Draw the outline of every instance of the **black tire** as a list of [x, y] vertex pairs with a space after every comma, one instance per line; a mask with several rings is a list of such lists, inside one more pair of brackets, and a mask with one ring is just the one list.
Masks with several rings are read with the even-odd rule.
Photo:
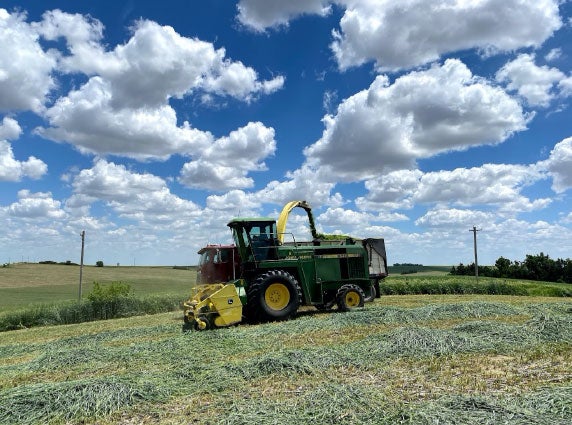
[[271, 270], [261, 274], [249, 285], [247, 292], [247, 316], [250, 321], [260, 322], [289, 319], [298, 309], [302, 300], [302, 292], [299, 284], [295, 277], [289, 273], [283, 270]]
[[365, 295], [363, 291], [358, 285], [352, 284], [346, 284], [341, 287], [337, 292], [336, 297], [336, 301], [339, 311], [349, 311], [358, 308], [363, 307], [364, 303]]

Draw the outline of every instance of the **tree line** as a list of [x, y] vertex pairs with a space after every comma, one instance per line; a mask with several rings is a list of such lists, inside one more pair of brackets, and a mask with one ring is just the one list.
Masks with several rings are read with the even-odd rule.
[[[502, 278], [508, 278], [565, 283], [572, 283], [572, 259], [553, 259], [541, 252], [539, 255], [526, 255], [524, 262], [512, 261], [501, 256], [496, 261], [494, 266], [478, 266], [478, 272], [479, 276]], [[453, 266], [450, 272], [453, 275], [475, 275], [475, 264], [464, 265], [461, 262], [457, 267]]]

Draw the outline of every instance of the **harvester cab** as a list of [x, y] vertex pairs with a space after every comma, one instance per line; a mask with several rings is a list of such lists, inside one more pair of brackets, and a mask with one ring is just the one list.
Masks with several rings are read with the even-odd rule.
[[227, 225], [232, 229], [233, 237], [243, 263], [257, 263], [263, 261], [277, 259], [277, 249], [279, 242], [276, 227], [276, 221], [272, 219], [256, 218], [258, 219], [234, 219]]
[[201, 284], [214, 283], [235, 280], [240, 274], [240, 259], [236, 245], [217, 245], [209, 244], [202, 248], [198, 251], [199, 257], [199, 262], [197, 270], [197, 276], [196, 283]]
[[[184, 329], [194, 328], [200, 330], [237, 324], [245, 319], [254, 322], [288, 319], [294, 315], [302, 305], [313, 306], [320, 310], [327, 310], [337, 305], [338, 310], [346, 311], [363, 306], [365, 301], [379, 294], [379, 281], [387, 275], [387, 263], [384, 241], [380, 237], [361, 240], [345, 237], [337, 239], [319, 237], [316, 231], [310, 206], [304, 201], [292, 201], [285, 206], [278, 221], [271, 218], [236, 218], [227, 223], [231, 230], [240, 262], [240, 275], [222, 282], [211, 282], [196, 286], [190, 299], [184, 303]], [[308, 214], [313, 240], [305, 242], [296, 241], [292, 235], [285, 232], [287, 215], [296, 207], [302, 207]]]

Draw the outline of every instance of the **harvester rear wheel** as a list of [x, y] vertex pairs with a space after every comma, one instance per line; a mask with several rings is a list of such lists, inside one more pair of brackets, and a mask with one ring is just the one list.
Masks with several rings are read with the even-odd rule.
[[250, 320], [257, 321], [283, 320], [288, 318], [296, 312], [301, 302], [302, 298], [301, 288], [296, 278], [289, 273], [283, 270], [271, 270], [261, 274], [249, 286], [247, 292], [247, 313]]
[[336, 301], [339, 311], [349, 311], [364, 306], [364, 302], [365, 296], [363, 290], [359, 286], [352, 284], [346, 284], [341, 287], [338, 291], [336, 295]]

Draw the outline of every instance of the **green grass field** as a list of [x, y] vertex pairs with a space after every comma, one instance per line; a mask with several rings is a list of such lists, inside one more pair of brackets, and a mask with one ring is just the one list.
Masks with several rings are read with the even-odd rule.
[[[79, 293], [79, 266], [30, 264], [26, 263], [18, 263], [0, 269], [0, 312], [21, 309], [33, 304], [44, 303], [56, 303], [77, 300]], [[181, 299], [186, 298], [189, 294], [191, 287], [196, 282], [196, 269], [189, 270], [175, 269], [171, 267], [120, 267], [108, 266], [104, 267], [84, 266], [82, 281], [82, 292], [83, 296], [87, 295], [93, 287], [93, 281], [102, 284], [119, 281], [129, 284], [136, 296], [141, 296], [159, 294], [181, 294]]]
[[347, 313], [307, 311], [290, 321], [182, 334], [179, 312], [64, 326], [52, 326], [0, 333], [0, 424], [174, 424], [189, 423], [212, 424], [475, 424], [572, 424], [572, 299], [564, 298], [458, 295], [385, 296], [359, 310]]

